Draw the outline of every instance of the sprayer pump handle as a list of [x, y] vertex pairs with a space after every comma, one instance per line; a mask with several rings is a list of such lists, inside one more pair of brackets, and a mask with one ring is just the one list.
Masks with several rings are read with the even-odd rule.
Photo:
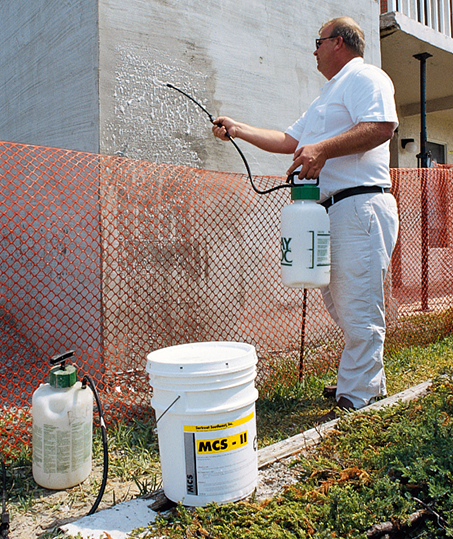
[[50, 364], [53, 365], [60, 364], [58, 363], [63, 363], [68, 359], [74, 355], [75, 351], [76, 350], [69, 350], [65, 352], [64, 353], [53, 356], [50, 360]]

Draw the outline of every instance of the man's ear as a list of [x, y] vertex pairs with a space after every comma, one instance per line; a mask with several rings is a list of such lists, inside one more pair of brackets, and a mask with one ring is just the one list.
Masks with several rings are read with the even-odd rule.
[[335, 52], [336, 51], [341, 49], [344, 45], [344, 41], [342, 36], [336, 36], [337, 41], [334, 47]]

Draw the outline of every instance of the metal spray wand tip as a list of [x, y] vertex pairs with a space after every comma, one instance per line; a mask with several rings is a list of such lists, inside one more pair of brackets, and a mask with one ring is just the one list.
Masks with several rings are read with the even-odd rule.
[[155, 76], [151, 78], [154, 85], [162, 86], [166, 86], [168, 83], [159, 79], [157, 79], [159, 78]]

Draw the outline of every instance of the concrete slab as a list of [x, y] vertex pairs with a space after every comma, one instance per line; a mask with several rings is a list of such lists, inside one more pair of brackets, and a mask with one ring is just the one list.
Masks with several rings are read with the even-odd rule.
[[127, 539], [132, 529], [146, 526], [153, 522], [157, 513], [151, 510], [148, 506], [154, 501], [151, 499], [144, 499], [140, 498], [118, 504], [113, 507], [98, 512], [92, 515], [84, 517], [77, 521], [65, 525], [60, 528], [75, 537], [78, 533], [82, 539]]

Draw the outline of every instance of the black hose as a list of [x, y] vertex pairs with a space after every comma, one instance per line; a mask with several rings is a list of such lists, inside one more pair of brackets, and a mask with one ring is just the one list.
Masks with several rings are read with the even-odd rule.
[[[249, 179], [252, 187], [255, 192], [262, 195], [270, 193], [279, 189], [293, 187], [294, 185], [292, 182], [279, 185], [266, 190], [260, 190], [255, 186], [249, 165], [243, 153], [239, 147], [230, 135], [226, 129], [226, 136], [232, 143], [240, 155], [243, 161], [246, 168]], [[215, 124], [215, 118], [197, 101], [191, 96], [185, 92], [170, 83], [166, 83], [166, 86], [175, 90], [179, 92], [190, 100], [199, 107], [202, 111], [206, 113], [212, 123], [220, 127], [223, 125], [219, 123]]]
[[4, 539], [8, 539], [9, 525], [9, 514], [6, 510], [6, 471], [4, 461], [2, 461], [2, 512], [0, 530], [0, 536]]
[[93, 392], [98, 409], [99, 419], [102, 436], [103, 454], [103, 476], [101, 486], [97, 497], [92, 507], [86, 515], [91, 515], [95, 513], [102, 499], [106, 487], [108, 475], [108, 447], [106, 429], [102, 408], [97, 389], [93, 381], [89, 375], [85, 374], [82, 380], [82, 387], [86, 387], [87, 383], [89, 384]]
[[255, 192], [262, 195], [270, 193], [279, 189], [293, 187], [293, 184], [290, 183], [282, 184], [275, 186], [266, 190], [259, 190], [254, 184], [250, 169], [245, 157], [243, 153], [231, 136], [229, 134], [226, 130], [226, 135], [239, 153], [246, 167], [250, 182], [252, 187]]

